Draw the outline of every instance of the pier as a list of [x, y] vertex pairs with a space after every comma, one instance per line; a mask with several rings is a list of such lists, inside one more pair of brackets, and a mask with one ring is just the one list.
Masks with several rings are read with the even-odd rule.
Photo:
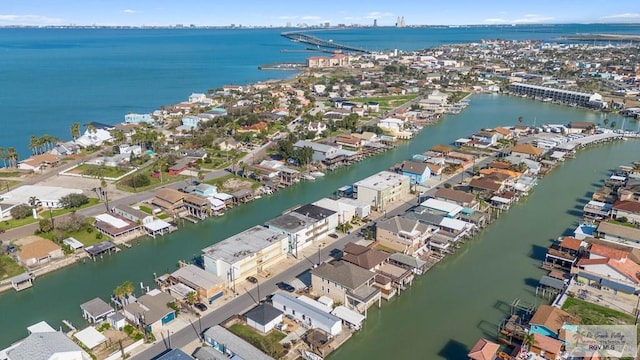
[[295, 42], [298, 42], [315, 46], [319, 48], [325, 48], [369, 54], [371, 51], [361, 48], [344, 44], [337, 43], [330, 40], [325, 40], [311, 35], [295, 31], [297, 32], [284, 32], [280, 35], [291, 40]]

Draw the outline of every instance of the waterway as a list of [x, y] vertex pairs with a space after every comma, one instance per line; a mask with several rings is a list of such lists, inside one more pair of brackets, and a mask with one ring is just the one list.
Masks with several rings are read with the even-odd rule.
[[[420, 358], [434, 358], [451, 339], [467, 345], [482, 333], [477, 329], [485, 321], [492, 325], [499, 317], [500, 311], [494, 308], [497, 301], [509, 301], [514, 297], [526, 298], [531, 290], [526, 279], [538, 278], [537, 262], [529, 257], [530, 253], [560, 233], [576, 219], [565, 212], [575, 205], [575, 201], [604, 176], [606, 169], [632, 160], [640, 151], [640, 142], [629, 141], [615, 145], [603, 146], [584, 153], [543, 180], [526, 204], [518, 206], [457, 255], [448, 259], [421, 279], [399, 299], [384, 306], [382, 312], [372, 311], [365, 329], [336, 354], [336, 359], [383, 358], [376, 355], [418, 354]], [[32, 288], [18, 293], [8, 292], [0, 295], [0, 308], [4, 310], [0, 322], [0, 349], [26, 335], [25, 327], [44, 319], [57, 328], [64, 318], [79, 326], [83, 323], [78, 305], [97, 296], [107, 299], [112, 290], [126, 279], [151, 285], [153, 274], [174, 270], [178, 260], [189, 260], [200, 253], [200, 249], [270, 218], [295, 205], [308, 203], [330, 194], [340, 187], [385, 169], [393, 164], [440, 143], [449, 143], [483, 127], [515, 124], [519, 116], [525, 117], [524, 123], [566, 123], [570, 121], [600, 121], [600, 114], [524, 99], [494, 95], [480, 95], [471, 97], [471, 105], [459, 115], [448, 115], [438, 124], [425, 128], [413, 141], [399, 145], [396, 149], [335, 172], [313, 182], [305, 182], [249, 204], [228, 211], [226, 215], [189, 226], [163, 238], [143, 240], [118, 254], [76, 265], [38, 278]], [[609, 117], [620, 124], [622, 119]]]

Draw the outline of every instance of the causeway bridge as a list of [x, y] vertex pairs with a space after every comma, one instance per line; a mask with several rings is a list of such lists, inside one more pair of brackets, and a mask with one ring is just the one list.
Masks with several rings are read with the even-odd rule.
[[297, 31], [291, 32], [284, 32], [280, 35], [293, 41], [315, 46], [319, 48], [326, 48], [344, 51], [362, 53], [371, 53], [371, 51], [361, 48], [344, 44], [337, 43], [330, 40], [326, 40], [304, 33]]

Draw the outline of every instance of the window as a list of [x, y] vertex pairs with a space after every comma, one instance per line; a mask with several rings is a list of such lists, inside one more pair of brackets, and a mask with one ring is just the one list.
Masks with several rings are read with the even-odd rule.
[[294, 310], [292, 310], [292, 315], [296, 316], [294, 315], [296, 315], [296, 311]]
[[303, 313], [302, 318], [304, 320], [306, 320], [306, 317]]
[[285, 311], [285, 313], [287, 309], [285, 305], [283, 305], [283, 311]]

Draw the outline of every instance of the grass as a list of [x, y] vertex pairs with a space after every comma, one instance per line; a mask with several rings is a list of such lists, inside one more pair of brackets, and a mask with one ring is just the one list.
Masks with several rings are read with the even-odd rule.
[[[77, 208], [63, 209], [57, 209], [52, 211], [53, 216], [55, 217], [76, 211], [85, 208], [91, 207], [96, 205], [100, 203], [100, 200], [96, 198], [88, 198], [89, 202], [88, 203]], [[40, 213], [43, 218], [48, 218], [48, 211], [46, 210]]]
[[562, 308], [569, 313], [578, 317], [582, 325], [609, 325], [634, 324], [635, 318], [631, 315], [602, 306], [574, 298], [570, 297], [565, 302]]
[[18, 171], [0, 171], [0, 177], [8, 178], [11, 177], [18, 177], [24, 174]]
[[25, 272], [25, 270], [11, 257], [7, 255], [0, 255], [0, 279], [5, 279], [10, 278]]
[[464, 98], [469, 95], [469, 92], [454, 92], [449, 96], [448, 101], [451, 104], [457, 103], [458, 102]]
[[212, 162], [201, 162], [200, 165], [202, 168], [211, 169], [222, 169], [230, 166], [234, 160], [243, 158], [247, 152], [237, 151], [208, 150], [208, 159]]
[[166, 213], [162, 213], [157, 216], [160, 220], [164, 220], [170, 217], [168, 216], [170, 215], [164, 214]]
[[237, 179], [243, 181], [247, 181], [252, 183], [251, 188], [256, 190], [261, 184], [249, 178], [245, 178], [237, 175], [229, 174], [222, 177], [206, 181], [206, 183], [212, 185], [216, 186], [219, 192], [224, 192], [229, 191], [231, 192], [239, 190], [237, 189], [228, 189], [223, 185], [227, 180], [232, 179]]
[[152, 209], [146, 206], [141, 206], [140, 205], [139, 210], [151, 215], [152, 215], [153, 212]]
[[[90, 224], [94, 220], [91, 218], [87, 218], [87, 223], [80, 231], [64, 232], [64, 238], [72, 237], [81, 242], [86, 247], [96, 244], [109, 239], [104, 235], [99, 239], [95, 237], [99, 232]], [[41, 233], [37, 235], [55, 242], [54, 235], [53, 231], [48, 233]], [[91, 231], [87, 230], [91, 228]]]
[[8, 230], [30, 224], [39, 221], [39, 219], [34, 219], [33, 216], [29, 215], [28, 217], [21, 219], [10, 219], [0, 222], [0, 229]]
[[380, 244], [376, 244], [374, 247], [374, 249], [378, 250], [392, 254], [399, 252], [393, 249]]
[[[37, 222], [42, 219], [48, 219], [50, 215], [49, 214], [48, 210], [44, 210], [39, 213], [40, 218], [34, 219], [31, 215], [26, 218], [20, 219], [10, 219], [0, 222], [0, 229], [8, 230], [26, 225]], [[55, 217], [62, 215], [85, 208], [97, 205], [100, 201], [95, 198], [89, 198], [89, 202], [86, 204], [78, 208], [68, 209], [57, 209], [52, 211], [52, 215]]]
[[153, 173], [154, 166], [149, 166], [143, 169], [141, 169], [130, 176], [141, 173], [145, 174], [149, 177], [151, 182], [150, 185], [135, 188], [124, 185], [121, 183], [123, 179], [117, 182], [116, 186], [119, 190], [136, 193], [146, 191], [164, 185], [186, 179], [190, 178], [189, 176], [181, 175], [170, 175], [167, 173], [163, 173], [162, 178], [162, 182], [160, 182], [160, 178], [151, 177], [152, 171]]
[[281, 358], [284, 354], [284, 347], [279, 342], [287, 336], [280, 332], [273, 330], [264, 336], [247, 326], [239, 323], [237, 323], [230, 326], [229, 330], [262, 351], [275, 358]]
[[370, 101], [378, 102], [380, 110], [391, 110], [417, 98], [419, 96], [416, 94], [412, 94], [410, 95], [395, 95], [371, 97], [361, 98], [352, 98], [348, 100], [352, 102], [363, 104]]
[[610, 222], [608, 223], [624, 226], [633, 228], [637, 228], [636, 227], [633, 223], [625, 222], [620, 221], [612, 219], [610, 219], [606, 222]]
[[102, 173], [102, 176], [109, 178], [117, 178], [123, 175], [132, 170], [131, 168], [118, 169], [117, 167], [110, 167], [97, 165], [87, 164], [81, 164], [72, 171], [78, 172], [84, 175], [88, 175], [96, 177], [95, 174]]
[[[21, 183], [20, 181], [10, 180], [0, 180], [0, 191], [7, 191], [12, 187], [16, 185]], [[2, 177], [1, 173], [0, 176], [1, 177]]]

